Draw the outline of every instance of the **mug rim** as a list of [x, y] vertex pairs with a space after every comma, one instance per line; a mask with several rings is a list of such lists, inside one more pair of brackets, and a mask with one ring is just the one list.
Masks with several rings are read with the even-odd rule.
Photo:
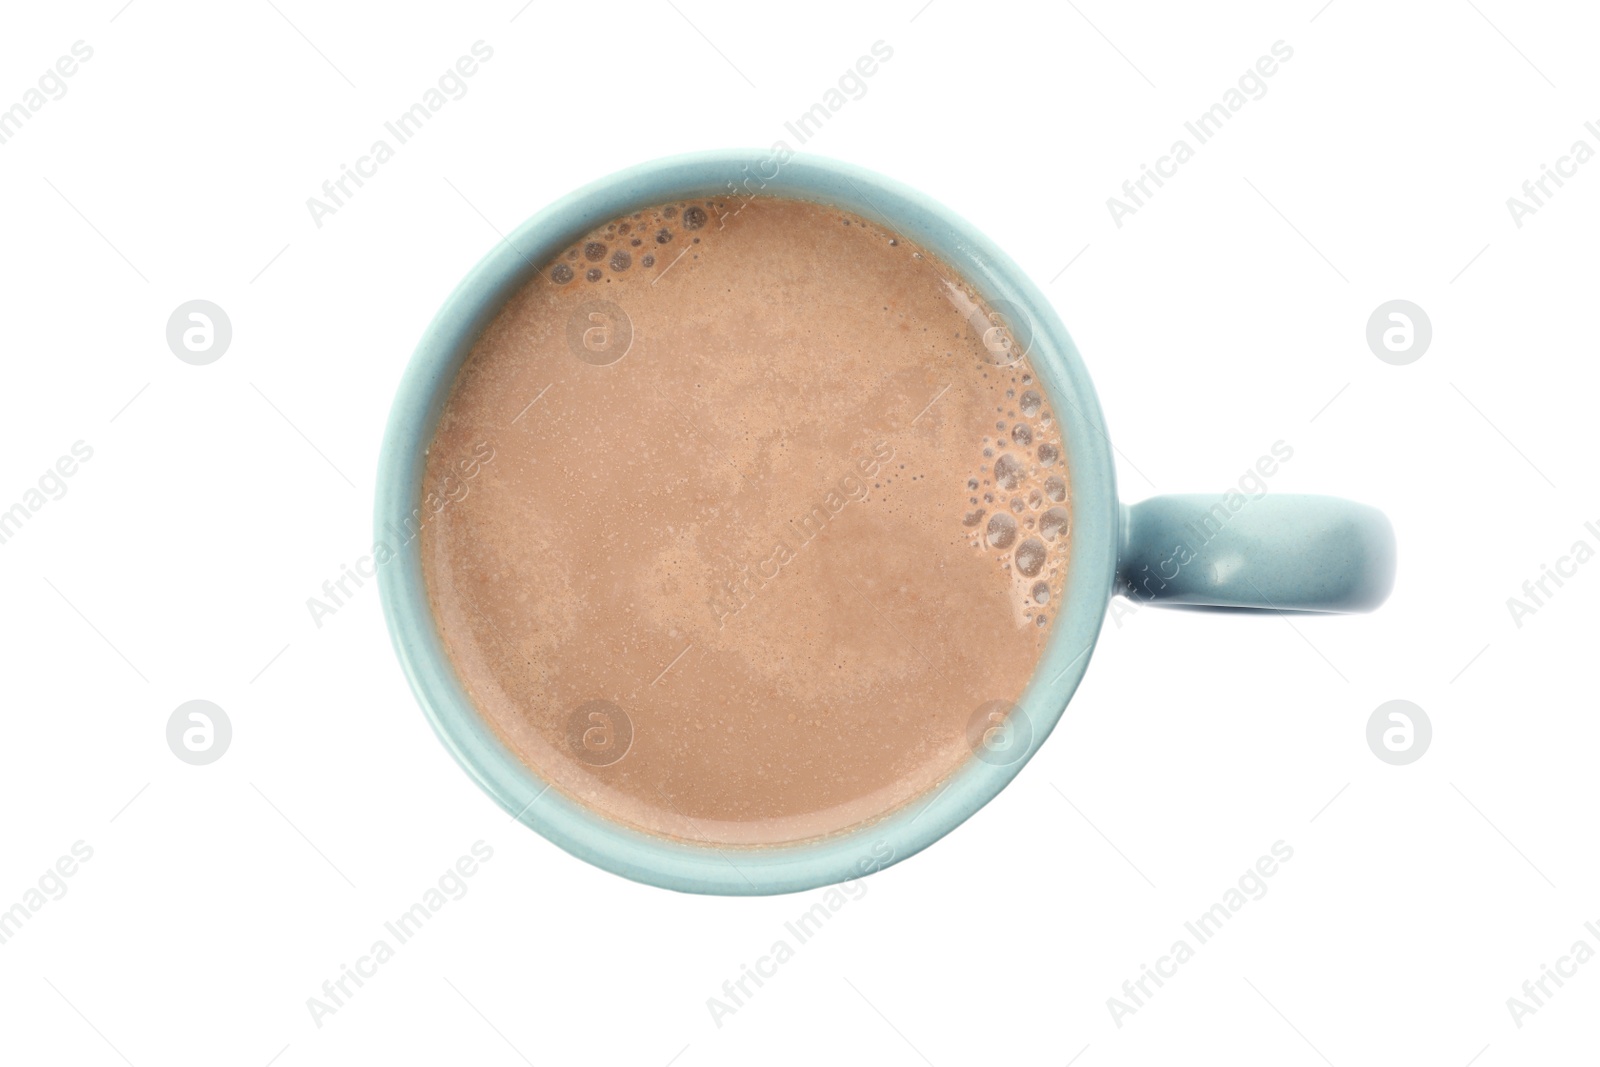
[[[572, 855], [631, 880], [684, 892], [749, 895], [796, 892], [863, 876], [912, 856], [960, 825], [1013, 780], [1056, 726], [1086, 670], [1112, 594], [1121, 524], [1112, 452], [1096, 394], [1068, 333], [1045, 296], [1009, 257], [962, 217], [908, 186], [849, 163], [819, 156], [778, 152], [736, 148], [650, 160], [587, 184], [540, 210], [485, 254], [448, 297], [424, 332], [401, 378], [387, 423], [376, 473], [374, 552], [389, 547], [377, 577], [385, 619], [405, 677], [437, 736], [466, 772], [511, 816]], [[1034, 675], [1014, 706], [1028, 737], [1001, 762], [973, 755], [938, 786], [869, 822], [825, 837], [778, 845], [719, 847], [641, 831], [587, 808], [546, 781], [505, 745], [476, 708], [455, 672], [438, 632], [421, 570], [420, 535], [402, 536], [421, 512], [421, 488], [428, 447], [458, 371], [481, 334], [511, 296], [575, 239], [612, 219], [664, 202], [730, 194], [773, 196], [828, 204], [877, 221], [933, 253], [990, 303], [1021, 309], [1030, 320], [1028, 356], [1065, 434], [1072, 541], [1061, 607]]]

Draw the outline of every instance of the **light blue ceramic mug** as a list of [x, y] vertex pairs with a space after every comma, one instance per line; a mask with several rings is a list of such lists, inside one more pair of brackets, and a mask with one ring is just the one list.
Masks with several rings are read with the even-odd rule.
[[[407, 678], [439, 738], [468, 772], [508, 813], [572, 854], [628, 878], [681, 891], [730, 894], [782, 894], [855, 878], [911, 856], [959, 825], [1012, 780], [1057, 724], [1087, 667], [1109, 603], [1117, 592], [1151, 602], [1289, 611], [1349, 612], [1372, 609], [1387, 596], [1395, 572], [1393, 531], [1381, 512], [1346, 500], [1266, 492], [1271, 456], [1264, 456], [1259, 477], [1221, 494], [1158, 497], [1127, 508], [1117, 497], [1112, 452], [1093, 387], [1067, 332], [1042, 294], [1005, 254], [955, 214], [897, 182], [833, 160], [756, 151], [724, 151], [662, 159], [602, 179], [547, 207], [495, 247], [458, 286], [427, 329], [400, 383], [382, 446], [376, 496], [377, 537], [396, 553], [379, 571], [381, 597], [392, 638]], [[720, 848], [645, 833], [600, 816], [544, 781], [506, 747], [476, 711], [451, 665], [431, 615], [416, 538], [395, 543], [419, 513], [426, 452], [448, 391], [476, 339], [509, 297], [575, 238], [612, 219], [658, 203], [704, 197], [780, 196], [826, 203], [877, 221], [929, 249], [962, 274], [1007, 319], [1003, 326], [1025, 343], [1029, 359], [1062, 419], [1072, 494], [1072, 547], [1064, 594], [1044, 657], [1025, 693], [944, 785], [864, 826], [822, 839], [780, 846]]]

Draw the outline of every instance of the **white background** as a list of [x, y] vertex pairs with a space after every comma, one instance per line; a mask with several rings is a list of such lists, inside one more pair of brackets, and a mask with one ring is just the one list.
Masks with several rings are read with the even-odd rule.
[[[1588, 964], [1518, 1029], [1505, 1003], [1600, 921], [1593, 646], [1600, 563], [1590, 563], [1517, 628], [1505, 602], [1600, 521], [1594, 471], [1596, 161], [1518, 229], [1504, 202], [1600, 119], [1595, 13], [1584, 5], [1473, 0], [1191, 4], [736, 3], [340, 5], [105, 0], [12, 9], [0, 38], [0, 108], [14, 103], [78, 39], [95, 55], [0, 151], [5, 388], [0, 393], [0, 510], [81, 439], [95, 455], [0, 551], [6, 717], [0, 768], [0, 909], [13, 905], [80, 839], [94, 855], [0, 952], [0, 1059], [74, 1064], [619, 1063], [1149, 1064], [1200, 1059], [1280, 1064], [1548, 1063], [1595, 1055], [1600, 962]], [[455, 282], [508, 230], [570, 188], [639, 161], [698, 148], [770, 145], [879, 39], [895, 54], [806, 147], [915, 184], [991, 234], [1055, 301], [1094, 376], [1116, 444], [1123, 496], [1223, 489], [1281, 438], [1296, 450], [1272, 490], [1342, 493], [1387, 510], [1402, 546], [1394, 596], [1370, 617], [1296, 618], [1141, 610], [1108, 624], [1086, 679], [1056, 734], [1004, 795], [932, 849], [879, 875], [720, 1029], [705, 1005], [816, 898], [696, 899], [634, 884], [582, 864], [511, 821], [459, 771], [429, 730], [397, 669], [372, 586], [317, 629], [304, 602], [369, 546], [373, 472], [391, 393], [420, 332]], [[427, 128], [319, 230], [304, 205], [480, 38], [495, 55]], [[495, 854], [447, 908], [319, 1029], [305, 1005], [480, 838]], [[1295, 854], [1219, 936], [1119, 1029], [1106, 1004], [1280, 838]], [[1295, 50], [1267, 87], [1119, 230], [1105, 204], [1280, 39]], [[1363, 339], [1368, 314], [1392, 298], [1415, 300], [1433, 320], [1433, 346], [1409, 367], [1380, 363]], [[172, 309], [195, 297], [216, 301], [233, 320], [233, 346], [210, 367], [181, 364], [163, 336]], [[195, 697], [225, 708], [235, 737], [219, 763], [192, 768], [166, 748], [167, 717]], [[1364, 741], [1372, 709], [1401, 697], [1432, 717], [1433, 747], [1412, 766], [1380, 763]]]

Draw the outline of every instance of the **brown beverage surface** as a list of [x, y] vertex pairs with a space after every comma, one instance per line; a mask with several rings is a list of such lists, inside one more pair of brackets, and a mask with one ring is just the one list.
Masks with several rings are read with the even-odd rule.
[[838, 209], [783, 198], [666, 204], [610, 222], [561, 253], [509, 301], [475, 345], [449, 396], [427, 459], [421, 527], [423, 566], [437, 625], [457, 673], [481, 714], [518, 756], [556, 788], [612, 819], [668, 837], [727, 845], [778, 844], [831, 834], [874, 819], [936, 787], [970, 758], [995, 703], [1018, 699], [1037, 665], [1063, 594], [1070, 510], [1060, 429], [1020, 348], [954, 270], [896, 233]]

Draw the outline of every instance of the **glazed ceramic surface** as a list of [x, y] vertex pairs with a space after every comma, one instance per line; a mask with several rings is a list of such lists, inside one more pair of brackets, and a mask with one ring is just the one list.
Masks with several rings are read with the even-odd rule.
[[[413, 691], [439, 738], [473, 778], [508, 812], [573, 855], [631, 879], [682, 891], [728, 894], [770, 894], [796, 891], [858, 877], [913, 855], [955, 828], [1010, 782], [1056, 726], [1086, 670], [1110, 599], [1116, 591], [1154, 601], [1288, 610], [1363, 611], [1381, 602], [1393, 580], [1393, 533], [1380, 512], [1327, 497], [1233, 494], [1159, 497], [1125, 509], [1118, 501], [1110, 443], [1095, 393], [1070, 337], [1044, 296], [1006, 255], [959, 217], [904, 185], [847, 164], [803, 155], [780, 160], [763, 151], [725, 151], [658, 160], [602, 179], [548, 206], [497, 245], [451, 294], [422, 338], [397, 390], [381, 453], [376, 498], [377, 538], [396, 553], [378, 572], [382, 601], [395, 649]], [[829, 838], [783, 846], [719, 849], [646, 834], [603, 818], [551, 787], [507, 749], [477, 713], [453, 670], [430, 612], [417, 539], [401, 535], [420, 507], [425, 453], [452, 382], [479, 335], [510, 296], [573, 240], [606, 221], [661, 202], [702, 197], [725, 199], [784, 196], [825, 203], [876, 221], [927, 248], [966, 277], [1021, 341], [1062, 422], [1070, 475], [1073, 540], [1065, 591], [1048, 647], [996, 750], [978, 752], [941, 787], [870, 824]]]

